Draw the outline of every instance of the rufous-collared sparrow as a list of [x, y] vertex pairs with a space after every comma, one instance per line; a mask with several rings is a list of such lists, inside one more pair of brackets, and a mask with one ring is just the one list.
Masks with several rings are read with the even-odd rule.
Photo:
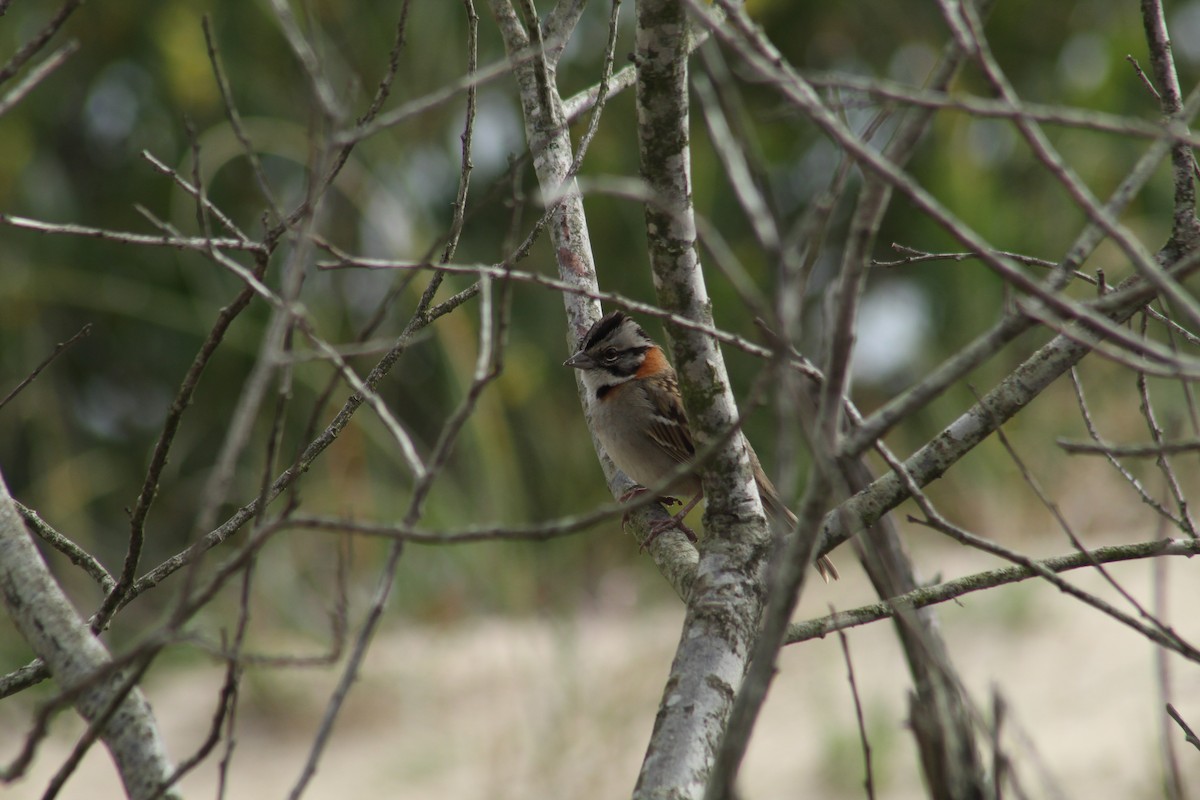
[[[642, 487], [685, 493], [692, 498], [667, 522], [651, 529], [651, 538], [674, 526], [695, 540], [695, 536], [682, 520], [704, 495], [698, 473], [689, 471], [668, 485], [663, 485], [680, 466], [695, 460], [695, 449], [679, 391], [676, 374], [661, 349], [635, 321], [620, 311], [613, 311], [596, 322], [582, 339], [576, 353], [563, 364], [580, 370], [591, 408], [596, 435], [615, 465]], [[794, 529], [797, 519], [782, 501], [748, 442], [747, 449], [764, 509], [775, 523]], [[836, 579], [839, 573], [827, 556], [820, 557], [815, 565], [825, 580]], [[645, 488], [626, 494], [624, 500]]]

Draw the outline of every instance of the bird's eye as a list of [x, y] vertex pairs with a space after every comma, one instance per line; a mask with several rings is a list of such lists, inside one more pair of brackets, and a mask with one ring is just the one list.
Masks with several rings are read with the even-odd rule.
[[607, 347], [602, 353], [602, 360], [607, 363], [611, 363], [615, 361], [618, 355], [616, 348], [612, 347]]

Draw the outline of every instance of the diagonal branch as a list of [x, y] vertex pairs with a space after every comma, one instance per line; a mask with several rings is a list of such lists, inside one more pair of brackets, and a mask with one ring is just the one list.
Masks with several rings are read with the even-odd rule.
[[11, 620], [65, 690], [82, 689], [75, 697], [75, 708], [83, 718], [104, 724], [99, 734], [111, 753], [129, 796], [138, 800], [151, 797], [174, 771], [152, 713], [142, 694], [131, 684], [131, 676], [120, 671], [96, 682], [93, 676], [104, 673], [112, 661], [110, 654], [81, 617], [55, 581], [30, 538], [5, 483], [0, 476], [0, 594]]
[[[1103, 547], [1056, 557], [1016, 564], [966, 576], [934, 585], [921, 587], [901, 596], [870, 605], [838, 612], [791, 625], [788, 630], [787, 643], [794, 644], [825, 636], [833, 632], [889, 618], [909, 608], [921, 608], [953, 600], [975, 592], [1045, 576], [1043, 570], [1055, 573], [1090, 567], [1095, 563], [1105, 563], [1170, 556], [1192, 557], [1200, 554], [1200, 540], [1184, 539], [1168, 539]], [[1146, 628], [1144, 632], [1150, 637], [1161, 636], [1161, 632]]]

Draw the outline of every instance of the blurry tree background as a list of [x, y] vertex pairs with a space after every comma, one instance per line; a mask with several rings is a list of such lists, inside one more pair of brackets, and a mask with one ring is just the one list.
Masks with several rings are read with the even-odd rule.
[[[198, 175], [210, 200], [255, 240], [276, 224], [221, 97], [202, 23], [206, 16], [239, 115], [282, 210], [302, 202], [322, 124], [311, 85], [270, 3], [238, 0], [94, 0], [75, 9], [46, 52], [74, 40], [79, 49], [0, 119], [0, 210], [14, 217], [117, 231], [203, 235], [195, 200], [149, 161], [148, 154], [188, 182]], [[0, 394], [6, 394], [64, 340], [91, 328], [0, 411], [0, 466], [12, 495], [117, 574], [126, 553], [129, 519], [172, 399], [219, 312], [245, 284], [202, 252], [40, 232], [0, 224]], [[429, 530], [528, 524], [584, 512], [610, 500], [583, 422], [573, 377], [565, 368], [563, 298], [552, 289], [514, 282], [502, 373], [482, 394], [428, 499], [420, 526]], [[452, 623], [477, 614], [571, 616], [589, 609], [636, 611], [679, 600], [611, 517], [587, 531], [546, 541], [407, 548], [384, 622]], [[466, 93], [460, 92], [358, 142], [314, 217], [314, 232], [337, 251], [373, 258], [436, 262], [448, 238], [460, 174]], [[1148, 64], [1139, 8], [1130, 0], [996, 2], [986, 26], [989, 43], [1021, 98], [1156, 122], [1161, 108], [1125, 55]], [[1087, 218], [1021, 141], [1010, 120], [941, 111], [908, 169], [914, 178], [997, 248], [1058, 262]], [[291, 4], [299, 27], [350, 119], [366, 111], [395, 51], [399, 60], [384, 113], [452, 86], [466, 75], [469, 20], [463, 4], [441, 0], [306, 0]], [[920, 87], [949, 36], [939, 3], [884, 0], [826, 3], [755, 0], [746, 7], [787, 59], [816, 84], [853, 129], [862, 130], [881, 101], [842, 83], [848, 76]], [[932, 261], [871, 269], [863, 298], [853, 384], [855, 401], [869, 413], [995, 322], [1010, 298], [1002, 280], [977, 262]], [[354, 627], [390, 542], [321, 531], [287, 531], [265, 544], [250, 591], [253, 627], [266, 651], [278, 637], [315, 653], [333, 647], [342, 567]], [[209, 364], [180, 426], [149, 520], [140, 575], [195, 541], [207, 483], [273, 315], [258, 298], [237, 318]], [[513, 78], [494, 69], [478, 88], [469, 194], [454, 263], [498, 264], [525, 238], [542, 212]], [[723, 104], [779, 219], [795, 220], [828, 188], [842, 160], [837, 146], [711, 42], [692, 58], [692, 70], [722, 86]], [[610, 96], [580, 172], [601, 289], [653, 303], [642, 203], [604, 189], [605, 180], [639, 173], [633, 91]], [[399, 335], [429, 282], [430, 272], [318, 268], [310, 252], [300, 299], [315, 328], [363, 376]], [[471, 385], [480, 339], [478, 297], [421, 330], [377, 390], [425, 456]], [[301, 480], [295, 497], [303, 513], [397, 523], [409, 503], [414, 479], [384, 426], [365, 407]], [[1147, 541], [1157, 533], [1135, 494], [1090, 489], [1100, 468], [1053, 448], [1054, 437], [1086, 438], [1069, 382], [1063, 380], [1005, 428], [1018, 447], [1038, 447], [1031, 460], [1048, 493], [1091, 522], [1137, 525], [1124, 541]], [[1039, 556], [1070, 552], [1064, 542], [1036, 543], [1050, 521], [994, 441], [928, 490], [945, 514], [968, 529], [1004, 521], [996, 536]], [[695, 212], [716, 227], [756, 288], [769, 298], [778, 276], [775, 256], [763, 252], [711, 143], [702, 102], [693, 102], [691, 130]], [[352, 393], [324, 358], [296, 358], [272, 476], [292, 461]], [[1053, 333], [1035, 328], [908, 419], [887, 440], [903, 456], [924, 443]], [[1050, 138], [1096, 195], [1106, 199], [1145, 150], [1148, 138], [1048, 125]], [[1117, 366], [1092, 358], [1083, 376], [1106, 439], [1145, 440], [1134, 384]], [[612, 8], [594, 0], [585, 10], [558, 66], [563, 98], [597, 85]], [[803, 352], [815, 358], [823, 347], [823, 298], [835, 279], [852, 201], [836, 204], [805, 302]], [[890, 242], [934, 253], [963, 248], [901, 197], [891, 205], [878, 237], [877, 259], [900, 260]], [[263, 481], [276, 387], [274, 381], [215, 523], [256, 497]], [[1171, 234], [1173, 189], [1167, 161], [1121, 217], [1153, 251]], [[168, 583], [123, 608], [106, 636], [115, 652], [160, 621], [179, 590]], [[1169, 3], [1168, 16], [1185, 95], [1200, 71], [1200, 1]], [[758, 340], [752, 317], [727, 275], [705, 263], [717, 328]], [[14, 0], [0, 18], [0, 54], [13, 54], [57, 12], [53, 4]], [[233, 579], [190, 626], [200, 640], [216, 643], [237, 617], [242, 583]], [[93, 580], [47, 548], [49, 564], [85, 618], [104, 598]], [[750, 412], [744, 430], [769, 468], [777, 465], [772, 414], [760, 408]], [[507, 58], [488, 8], [480, 7], [477, 62], [485, 73]], [[1083, 268], [1115, 284], [1132, 271], [1117, 248], [1105, 242]], [[1170, 433], [1192, 435], [1184, 393], [1175, 389], [1157, 398]], [[745, 397], [762, 362], [735, 348], [725, 348], [735, 392]], [[0, 672], [16, 670], [32, 657], [15, 630], [0, 625]], [[544, 232], [515, 268], [555, 278], [554, 251]], [[633, 8], [622, 8], [615, 51], [618, 70], [633, 48]], [[968, 66], [954, 84], [954, 92], [992, 96], [985, 78]], [[264, 282], [276, 289], [294, 244], [287, 240], [273, 255]], [[2, 703], [27, 709], [54, 693], [45, 683]], [[473, 285], [473, 275], [448, 275], [435, 303]], [[167, 664], [206, 656], [180, 644]], [[847, 547], [835, 553], [844, 571], [856, 569]], [[1068, 293], [1088, 300], [1096, 287], [1079, 284]], [[639, 318], [661, 340], [658, 321]]]
[[[2, 374], [14, 385], [55, 346], [90, 322], [94, 331], [7, 408], [0, 452], [15, 495], [110, 564], [125, 550], [121, 530], [175, 387], [220, 307], [237, 291], [238, 281], [197, 255], [10, 230], [4, 234]], [[195, 203], [142, 159], [144, 150], [189, 177], [193, 127], [210, 198], [253, 235], [266, 208], [222, 107], [194, 2], [84, 3], [64, 29], [82, 49], [0, 123], [0, 197], [7, 212], [55, 222], [150, 232], [138, 205], [189, 234], [197, 232]], [[505, 373], [473, 419], [428, 507], [429, 522], [531, 521], [578, 511], [604, 496], [568, 374], [563, 369], [561, 300], [551, 291], [519, 286], [514, 292], [510, 356]], [[419, 258], [444, 238], [456, 187], [463, 112], [461, 97], [361, 143], [337, 182], [321, 224], [323, 235], [348, 252], [390, 258]], [[1051, 257], [1069, 244], [1083, 216], [1064, 193], [1045, 188], [1043, 174], [1008, 123], [945, 113], [911, 169], [920, 182], [1000, 248]], [[990, 40], [1024, 96], [1153, 120], [1157, 105], [1122, 57], [1146, 50], [1139, 24], [1128, 3], [1097, 0], [1038, 10], [1039, 25], [1028, 26], [1029, 3], [999, 3], [987, 24]], [[879, 270], [870, 281], [858, 387], [865, 398], [886, 396], [995, 319], [1003, 291], [999, 278], [955, 263]], [[480, 575], [498, 552], [428, 552], [401, 589], [436, 575], [403, 603], [403, 613], [532, 607], [585, 601], [606, 569], [635, 559], [621, 536], [592, 535], [545, 545], [501, 545], [509, 569]], [[757, 2], [749, 6], [793, 64], [920, 84], [944, 39], [936, 5], [880, 2], [840, 5]], [[309, 94], [296, 60], [261, 4], [215, 2], [206, 6], [239, 109], [286, 206], [299, 199], [308, 152]], [[166, 557], [187, 542], [196, 493], [217, 450], [229, 409], [254, 359], [266, 310], [252, 307], [238, 322], [205, 378], [168, 467], [175, 492], [162, 492], [154, 508], [148, 558]], [[523, 128], [511, 81], [499, 79], [480, 87], [471, 199], [457, 261], [493, 263], [510, 227], [508, 159], [523, 154]], [[425, 445], [467, 381], [475, 358], [473, 318], [463, 313], [430, 328], [380, 390]], [[759, 86], [748, 86], [746, 116], [781, 213], [792, 217], [827, 186], [836, 163], [835, 149]], [[398, 3], [306, 3], [324, 63], [357, 111], [365, 108], [385, 68], [397, 25]], [[328, 480], [312, 480], [304, 493], [306, 506], [373, 519], [395, 514], [405, 479], [392, 454], [353, 432], [330, 453]], [[419, 98], [463, 76], [466, 18], [458, 3], [413, 3], [392, 103]], [[651, 301], [640, 204], [594, 192], [587, 199], [592, 239], [605, 290]], [[709, 147], [702, 121], [693, 119], [696, 206], [721, 232], [761, 287], [770, 287], [771, 273]], [[307, 276], [305, 303], [323, 323], [351, 338], [397, 278], [393, 274], [341, 271]], [[1098, 196], [1115, 186], [1141, 151], [1137, 139], [1085, 131], [1050, 131]], [[637, 175], [636, 142], [628, 126], [634, 98], [626, 91], [613, 98], [589, 152], [585, 176]], [[564, 97], [596, 83], [609, 10], [593, 2], [564, 54], [559, 83]], [[879, 237], [929, 251], [957, 249], [945, 233], [897, 202]], [[1134, 202], [1129, 224], [1155, 242], [1168, 231], [1171, 185], [1159, 180]], [[0, 29], [10, 51], [53, 10], [15, 2]], [[1180, 4], [1172, 18], [1180, 63], [1194, 64], [1200, 5]], [[718, 324], [748, 333], [749, 321], [719, 274], [710, 279]], [[899, 432], [909, 446], [921, 442], [971, 397], [964, 387], [928, 411], [924, 428]], [[493, 24], [480, 25], [479, 64], [492, 65], [505, 56]], [[323, 365], [302, 365], [294, 389], [315, 398], [330, 373]], [[547, 272], [552, 255], [541, 239], [522, 268]], [[765, 419], [754, 417], [748, 435], [772, 459]], [[975, 384], [985, 387], [1016, 361], [983, 366]], [[843, 92], [850, 117], [871, 113], [862, 95]], [[629, 53], [632, 15], [625, 13], [616, 53]], [[754, 367], [732, 355], [734, 377], [744, 388]], [[377, 342], [403, 322], [401, 311], [389, 315]], [[447, 296], [471, 279], [449, 277]], [[405, 297], [410, 305], [425, 284], [416, 280]], [[243, 477], [256, 476], [261, 464], [245, 463]], [[528, 164], [519, 176], [530, 203]], [[298, 401], [293, 438], [304, 428]]]

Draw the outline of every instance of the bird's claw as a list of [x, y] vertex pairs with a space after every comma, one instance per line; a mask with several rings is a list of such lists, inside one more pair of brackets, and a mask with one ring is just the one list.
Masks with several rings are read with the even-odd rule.
[[[680, 530], [694, 544], [697, 540], [697, 536], [683, 521], [682, 516], [690, 509], [690, 505], [685, 511], [672, 516], [668, 519], [659, 521], [652, 525], [645, 541], [639, 549], [644, 552], [656, 538], [663, 533], [674, 528]], [[634, 486], [623, 494], [619, 499], [619, 503], [627, 503], [634, 498], [646, 493], [649, 490], [642, 486]], [[677, 498], [668, 496], [660, 496], [657, 501], [665, 505], [677, 505], [683, 502]], [[622, 516], [622, 528], [627, 529], [631, 511], [625, 511]]]
[[677, 529], [685, 535], [691, 543], [696, 543], [698, 540], [694, 531], [684, 523], [682, 517], [683, 513], [671, 516], [669, 519], [656, 522], [649, 530], [648, 535], [641, 548], [643, 550], [647, 549], [652, 542], [660, 535], [672, 529]]

